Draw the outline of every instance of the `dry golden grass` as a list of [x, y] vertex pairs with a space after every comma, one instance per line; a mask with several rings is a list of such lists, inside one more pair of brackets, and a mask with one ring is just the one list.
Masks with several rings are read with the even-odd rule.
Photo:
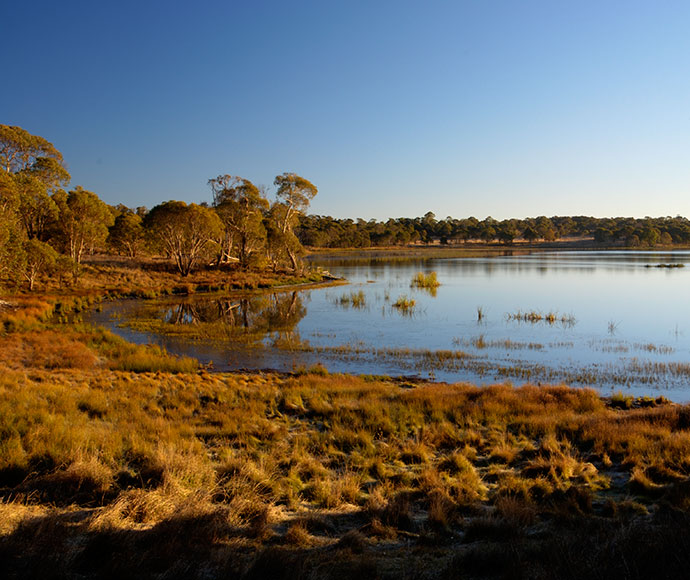
[[[656, 517], [665, 505], [684, 510], [690, 506], [690, 408], [661, 401], [641, 408], [604, 401], [594, 391], [557, 386], [527, 387], [429, 384], [412, 387], [391, 381], [306, 371], [292, 376], [272, 374], [214, 374], [198, 370], [196, 361], [175, 358], [155, 348], [134, 346], [104, 331], [77, 324], [51, 324], [56, 301], [32, 299], [3, 314], [0, 347], [0, 552], [36, 573], [54, 569], [65, 575], [97, 576], [102, 558], [126, 576], [164, 575], [171, 567], [204, 561], [210, 575], [270, 574], [289, 566], [308, 566], [315, 577], [328, 577], [317, 561], [336, 563], [344, 577], [359, 577], [355, 563], [381, 545], [391, 546], [390, 566], [411, 562], [401, 555], [411, 541], [418, 549], [464, 537], [514, 542], [566, 518], [629, 522], [631, 518]], [[129, 567], [95, 555], [100, 542], [132, 554]], [[82, 299], [61, 302], [62, 313], [83, 307]]]

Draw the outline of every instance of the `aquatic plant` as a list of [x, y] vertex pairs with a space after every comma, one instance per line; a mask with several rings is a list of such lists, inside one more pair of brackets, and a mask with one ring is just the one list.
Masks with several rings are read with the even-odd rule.
[[530, 311], [524, 311], [518, 310], [517, 312], [505, 314], [506, 320], [511, 321], [534, 323], [538, 323], [542, 322], [551, 325], [556, 323], [560, 323], [567, 326], [573, 326], [576, 322], [576, 318], [571, 314], [560, 314], [554, 311], [550, 311], [546, 313], [539, 311], [532, 310]]
[[439, 287], [440, 283], [437, 278], [437, 273], [434, 271], [428, 273], [418, 272], [413, 278], [411, 284], [412, 287], [420, 288], [425, 289], [435, 289]]
[[356, 309], [360, 309], [366, 307], [366, 297], [362, 289], [358, 291], [354, 291], [341, 295], [336, 302], [338, 305], [346, 307], [352, 307]]
[[477, 322], [481, 322], [483, 320], [484, 316], [484, 310], [482, 306], [477, 306], [476, 310], [477, 312]]
[[409, 314], [413, 313], [416, 305], [416, 301], [406, 295], [400, 295], [397, 299], [391, 306], [397, 309], [404, 314]]
[[452, 340], [453, 344], [460, 346], [471, 346], [478, 349], [493, 348], [500, 348], [508, 350], [523, 350], [527, 349], [532, 350], [541, 350], [545, 347], [542, 343], [514, 341], [510, 339], [506, 339], [486, 340], [483, 335], [469, 339], [462, 339], [457, 337]]

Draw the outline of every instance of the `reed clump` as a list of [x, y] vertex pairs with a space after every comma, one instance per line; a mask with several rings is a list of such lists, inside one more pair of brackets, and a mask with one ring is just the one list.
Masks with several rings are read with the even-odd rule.
[[400, 295], [392, 305], [393, 308], [395, 308], [403, 314], [411, 314], [414, 312], [416, 305], [416, 301], [406, 295]]
[[366, 305], [366, 297], [365, 293], [361, 290], [357, 291], [353, 291], [349, 293], [346, 293], [340, 296], [337, 301], [337, 304], [344, 307], [351, 307], [357, 309], [363, 309]]
[[434, 290], [438, 288], [441, 284], [438, 279], [436, 271], [433, 271], [426, 273], [419, 271], [413, 278], [411, 282], [411, 287], [429, 290]]
[[505, 313], [506, 320], [511, 321], [533, 323], [545, 323], [551, 325], [558, 323], [568, 326], [573, 326], [576, 322], [576, 318], [571, 314], [560, 314], [554, 311], [543, 312], [534, 310], [528, 311], [517, 310], [519, 311], [512, 313]]

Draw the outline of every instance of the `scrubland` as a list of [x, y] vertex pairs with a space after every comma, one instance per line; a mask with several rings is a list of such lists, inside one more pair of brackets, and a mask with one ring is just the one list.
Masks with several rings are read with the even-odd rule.
[[[184, 277], [173, 271], [170, 266], [170, 261], [162, 258], [128, 258], [116, 256], [103, 255], [90, 258], [88, 262], [80, 266], [78, 290], [82, 293], [115, 296], [146, 298], [169, 295], [184, 295], [207, 292], [258, 291], [283, 285], [304, 285], [318, 283], [323, 283], [323, 275], [317, 270], [298, 274], [283, 270], [276, 271], [264, 270], [241, 270], [231, 266], [220, 268], [215, 266], [203, 267]], [[60, 290], [63, 285], [56, 285], [58, 281], [48, 278], [44, 278], [45, 289], [54, 292]], [[75, 288], [63, 290], [70, 296], [75, 293]]]
[[200, 369], [195, 360], [173, 357], [157, 347], [131, 345], [106, 331], [71, 322], [74, 312], [89, 305], [91, 298], [18, 298], [0, 312], [0, 572], [5, 577], [89, 578], [583, 578], [681, 578], [690, 562], [687, 546], [690, 529], [690, 408], [659, 399], [633, 399], [620, 394], [605, 400], [592, 390], [552, 386], [418, 384], [400, 379], [331, 375], [320, 365], [291, 374], [220, 374]]

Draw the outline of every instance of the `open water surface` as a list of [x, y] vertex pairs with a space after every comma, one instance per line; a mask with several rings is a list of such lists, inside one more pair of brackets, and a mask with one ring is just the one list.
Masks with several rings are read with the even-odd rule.
[[[193, 356], [219, 370], [244, 369], [293, 370], [321, 363], [330, 371], [399, 376], [408, 375], [447, 381], [561, 383], [592, 386], [607, 394], [618, 390], [635, 395], [663, 396], [680, 402], [690, 400], [690, 251], [557, 251], [475, 258], [404, 259], [366, 259], [314, 258], [312, 263], [350, 281], [349, 285], [255, 296], [225, 298], [205, 296], [148, 301], [127, 300], [104, 304], [101, 312], [90, 314], [90, 319], [135, 342], [156, 342], [171, 352]], [[436, 271], [440, 285], [435, 293], [411, 287], [411, 279], [419, 272]], [[136, 330], [138, 320], [158, 319], [160, 332]], [[416, 302], [412, 311], [402, 311], [392, 305], [403, 294]], [[553, 320], [515, 320], [517, 313], [553, 314]], [[657, 267], [682, 264], [689, 267]]]

